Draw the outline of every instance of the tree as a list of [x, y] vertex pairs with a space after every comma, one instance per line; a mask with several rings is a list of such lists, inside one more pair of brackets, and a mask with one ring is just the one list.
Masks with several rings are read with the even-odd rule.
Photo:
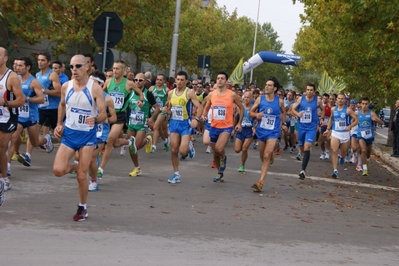
[[[395, 98], [390, 95], [398, 95], [399, 69], [397, 69], [399, 48], [397, 44], [399, 40], [399, 7], [396, 1], [355, 0], [351, 1], [339, 0], [322, 1], [318, 0], [303, 0], [305, 7], [305, 14], [302, 18], [303, 22], [307, 24], [300, 32], [295, 46], [299, 54], [303, 56], [304, 63], [310, 69], [319, 68], [319, 70], [326, 70], [332, 78], [338, 78], [344, 82], [347, 87], [346, 91], [357, 95], [370, 97], [375, 102], [385, 102], [389, 105], [393, 106]], [[305, 45], [310, 42], [315, 45]]]

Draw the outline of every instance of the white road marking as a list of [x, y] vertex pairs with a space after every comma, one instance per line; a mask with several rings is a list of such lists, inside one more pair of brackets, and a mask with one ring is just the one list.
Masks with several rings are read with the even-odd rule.
[[[387, 190], [394, 191], [399, 191], [399, 187], [393, 187], [377, 185], [358, 182], [340, 180], [338, 179], [327, 178], [314, 176], [306, 176], [305, 180], [308, 179], [319, 181], [323, 181], [338, 184], [355, 186], [362, 187], [370, 188]], [[288, 177], [295, 178], [299, 180], [299, 176], [295, 174], [284, 173], [276, 172], [268, 172], [268, 174], [272, 175]], [[247, 172], [257, 173], [260, 174], [260, 170], [252, 170], [246, 169], [246, 173]]]
[[388, 138], [388, 137], [380, 133], [375, 131], [375, 135], [376, 134], [386, 139]]

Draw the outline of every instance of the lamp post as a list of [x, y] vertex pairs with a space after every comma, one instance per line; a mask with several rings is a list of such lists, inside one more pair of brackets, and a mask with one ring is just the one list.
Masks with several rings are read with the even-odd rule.
[[169, 77], [175, 77], [176, 71], [177, 47], [178, 49], [178, 36], [179, 24], [181, 5], [181, 0], [177, 0], [176, 2], [175, 21], [174, 26], [174, 30], [172, 44], [171, 57], [170, 62]]
[[[256, 47], [257, 33], [259, 17], [260, 5], [261, 0], [259, 0], [258, 4], [258, 8], [256, 24], [254, 38], [253, 51], [252, 56], [256, 55], [255, 54]], [[253, 70], [251, 70], [250, 75], [250, 83], [252, 83], [253, 74]]]

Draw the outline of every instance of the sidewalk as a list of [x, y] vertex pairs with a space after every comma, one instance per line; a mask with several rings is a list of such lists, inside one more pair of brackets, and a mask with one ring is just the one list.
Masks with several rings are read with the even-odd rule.
[[398, 173], [399, 173], [399, 158], [395, 157], [391, 157], [392, 151], [392, 147], [389, 147], [385, 146], [387, 142], [387, 138], [383, 135], [376, 132], [374, 143], [372, 147], [372, 153], [376, 156], [380, 158], [384, 163], [393, 169]]

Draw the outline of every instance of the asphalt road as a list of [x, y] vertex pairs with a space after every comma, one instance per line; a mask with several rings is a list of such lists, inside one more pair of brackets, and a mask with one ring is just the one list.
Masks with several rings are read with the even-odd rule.
[[285, 150], [276, 159], [267, 177], [263, 193], [253, 193], [250, 187], [259, 178], [260, 162], [258, 151], [250, 149], [245, 175], [237, 172], [240, 156], [234, 153], [232, 143], [227, 146], [228, 163], [225, 173], [225, 183], [212, 183], [217, 171], [209, 167], [212, 159], [198, 139], [196, 145], [196, 158], [180, 163], [182, 183], [173, 185], [166, 182], [172, 174], [170, 154], [162, 150], [160, 142], [157, 154], [145, 154], [143, 149], [139, 153], [143, 176], [135, 177], [127, 176], [133, 167], [129, 157], [119, 157], [119, 149], [114, 150], [113, 156], [107, 166], [98, 192], [89, 193], [88, 206], [89, 218], [83, 222], [72, 221], [78, 201], [77, 183], [73, 174], [57, 179], [51, 172], [54, 155], [35, 149], [32, 160], [32, 167], [25, 167], [17, 162], [12, 163], [12, 190], [6, 192], [6, 201], [0, 209], [0, 235], [1, 265], [239, 265], [399, 265], [399, 219], [398, 206], [399, 186], [397, 174], [379, 160], [370, 162], [369, 177], [363, 177], [349, 163], [339, 167], [339, 180], [329, 178], [332, 172], [331, 161], [319, 161], [320, 148], [314, 146], [307, 172], [308, 177], [303, 181], [298, 179], [301, 162], [296, 160], [294, 155]]

